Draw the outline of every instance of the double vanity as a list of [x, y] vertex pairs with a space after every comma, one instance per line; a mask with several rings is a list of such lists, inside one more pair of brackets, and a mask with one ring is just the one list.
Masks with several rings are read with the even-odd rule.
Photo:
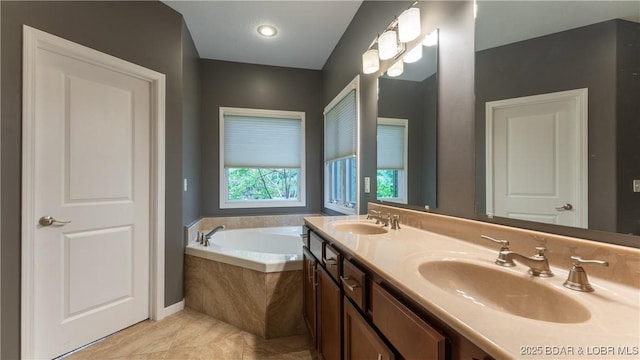
[[[438, 215], [402, 210], [395, 230], [389, 221], [379, 221], [390, 208], [382, 207], [368, 216], [305, 217], [305, 318], [310, 331], [316, 339], [320, 356], [324, 359], [356, 359], [370, 356], [380, 359], [508, 359], [512, 358], [585, 359], [637, 359], [640, 355], [640, 294], [638, 283], [640, 250], [592, 242]], [[494, 244], [491, 240], [508, 237], [513, 230], [511, 244]], [[581, 259], [598, 260], [597, 265]]]

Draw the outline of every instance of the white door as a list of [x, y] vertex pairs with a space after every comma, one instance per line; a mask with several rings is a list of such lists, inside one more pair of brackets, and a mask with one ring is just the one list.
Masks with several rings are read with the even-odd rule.
[[33, 285], [32, 358], [52, 358], [77, 348], [149, 317], [151, 209], [151, 122], [153, 105], [150, 82], [107, 65], [111, 57], [103, 54], [104, 64], [79, 55], [82, 51], [71, 53], [55, 46], [37, 46], [35, 50], [35, 72], [32, 80], [33, 124], [33, 144], [25, 145], [33, 151], [33, 217], [24, 226], [33, 228], [32, 265]]
[[587, 108], [587, 88], [569, 91], [504, 100], [487, 103], [487, 213], [500, 216], [532, 221], [580, 227], [587, 227], [587, 161], [586, 156]]

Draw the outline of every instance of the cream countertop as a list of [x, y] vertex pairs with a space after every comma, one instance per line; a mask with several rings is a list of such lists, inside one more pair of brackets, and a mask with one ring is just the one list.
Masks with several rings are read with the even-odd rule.
[[[359, 235], [332, 230], [331, 224], [339, 221], [350, 220], [367, 221], [365, 216], [345, 216], [331, 217], [316, 216], [305, 218], [306, 223], [328, 240], [348, 251], [364, 264], [459, 333], [474, 343], [496, 359], [516, 358], [547, 359], [640, 359], [640, 291], [636, 288], [590, 277], [595, 293], [573, 291], [561, 286], [568, 274], [568, 269], [551, 268], [556, 276], [549, 278], [533, 278], [526, 273], [527, 267], [520, 264], [513, 268], [501, 268], [493, 264], [498, 251], [447, 236], [403, 225], [401, 230], [393, 230], [381, 235]], [[444, 291], [424, 279], [418, 269], [422, 263], [437, 260], [460, 260], [515, 273], [526, 281], [535, 281], [553, 288], [584, 305], [591, 313], [591, 319], [581, 323], [564, 324], [535, 320], [512, 315], [477, 304], [461, 296]]]

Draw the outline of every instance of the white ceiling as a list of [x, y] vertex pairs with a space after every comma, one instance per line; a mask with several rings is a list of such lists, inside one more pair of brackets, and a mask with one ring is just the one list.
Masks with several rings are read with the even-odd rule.
[[[299, 1], [245, 1], [241, 0], [229, 1], [197, 1], [163, 0], [163, 2], [183, 15], [201, 58], [248, 63], [310, 69], [318, 70], [322, 68], [361, 4], [362, 0], [344, 0], [322, 1], [303, 0]], [[257, 27], [263, 24], [273, 25], [279, 30], [275, 38], [264, 38], [257, 33]]]
[[479, 0], [476, 21], [476, 51], [546, 35], [575, 28], [618, 18], [637, 22], [640, 21], [640, 1], [636, 0], [608, 1], [578, 1], [574, 0], [566, 1], [491, 1]]

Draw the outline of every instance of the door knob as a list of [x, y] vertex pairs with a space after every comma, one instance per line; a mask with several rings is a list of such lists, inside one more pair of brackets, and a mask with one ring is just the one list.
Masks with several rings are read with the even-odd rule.
[[573, 208], [572, 204], [568, 203], [561, 207], [557, 207], [555, 208], [557, 211], [572, 210]]
[[42, 226], [58, 225], [61, 226], [72, 222], [70, 221], [63, 221], [57, 220], [50, 216], [44, 216], [40, 218], [38, 223]]

